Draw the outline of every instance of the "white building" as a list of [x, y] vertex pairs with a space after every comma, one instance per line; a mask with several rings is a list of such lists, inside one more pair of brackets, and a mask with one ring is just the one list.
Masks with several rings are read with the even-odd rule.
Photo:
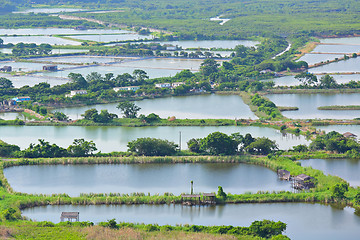
[[140, 89], [140, 87], [138, 86], [128, 86], [124, 87], [115, 87], [112, 89], [116, 92], [121, 91], [134, 91], [134, 92]]
[[175, 88], [186, 83], [182, 82], [175, 82], [173, 83], [172, 84], [172, 88]]
[[156, 86], [154, 87], [161, 88], [170, 88], [172, 86], [171, 83], [158, 83], [154, 85]]
[[87, 94], [87, 91], [85, 90], [73, 90], [70, 92], [71, 93], [64, 96], [68, 97], [72, 97], [76, 95], [80, 95]]

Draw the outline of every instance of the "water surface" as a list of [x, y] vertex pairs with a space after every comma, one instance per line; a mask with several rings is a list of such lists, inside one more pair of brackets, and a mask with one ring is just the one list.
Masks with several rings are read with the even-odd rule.
[[133, 33], [134, 34], [126, 34], [106, 35], [82, 35], [66, 36], [69, 37], [76, 39], [84, 40], [102, 42], [116, 42], [121, 41], [136, 40], [151, 39], [154, 37], [150, 35], [141, 35]]
[[343, 57], [343, 55], [337, 54], [306, 54], [300, 58], [299, 59], [298, 61], [304, 61], [308, 63], [308, 65], [312, 65], [318, 63], [325, 62], [328, 60], [336, 60], [334, 59]]
[[262, 166], [243, 164], [212, 163], [192, 164], [178, 164], [111, 164], [89, 165], [53, 165], [23, 166], [7, 168], [3, 171], [6, 177], [11, 186], [15, 191], [36, 194], [44, 194], [65, 193], [71, 196], [78, 196], [82, 193], [121, 193], [128, 194], [136, 192], [140, 192], [153, 195], [158, 193], [161, 194], [168, 192], [178, 195], [190, 192], [190, 182], [194, 180], [194, 192], [216, 192], [219, 186], [223, 187], [224, 191], [238, 194], [247, 192], [268, 191], [278, 191], [282, 190], [291, 191], [291, 186], [290, 182], [278, 180], [276, 173]]
[[163, 45], [168, 44], [170, 45], [182, 47], [183, 49], [192, 48], [208, 48], [206, 49], [215, 48], [224, 48], [231, 49], [235, 48], [235, 46], [239, 45], [243, 45], [247, 47], [251, 47], [255, 46], [261, 42], [256, 41], [244, 40], [202, 40], [198, 41], [190, 40], [183, 40], [181, 41], [174, 41], [162, 42], [156, 41], [156, 43], [159, 43]]
[[80, 212], [80, 221], [91, 221], [95, 223], [115, 218], [117, 222], [127, 222], [164, 225], [168, 224], [172, 225], [181, 224], [214, 225], [249, 226], [253, 221], [266, 219], [285, 222], [287, 225], [286, 235], [295, 240], [300, 239], [318, 240], [319, 239], [335, 240], [342, 239], [357, 239], [359, 234], [360, 217], [354, 214], [354, 210], [347, 207], [345, 209], [334, 207], [327, 205], [299, 203], [266, 203], [262, 204], [232, 204], [203, 207], [195, 206], [192, 207], [179, 205], [127, 205], [69, 206], [51, 206], [31, 208], [23, 210], [23, 215], [30, 218], [39, 221], [47, 221], [60, 222], [60, 216], [62, 211], [73, 211]]
[[131, 33], [131, 32], [126, 30], [106, 29], [93, 29], [79, 30], [68, 28], [22, 28], [18, 29], [0, 29], [0, 35], [42, 35], [71, 34], [83, 34], [87, 35], [92, 34], [116, 34]]
[[340, 53], [344, 54], [359, 53], [360, 51], [360, 42], [359, 45], [319, 45], [314, 48], [312, 52], [331, 53]]
[[[148, 99], [133, 102], [141, 108], [139, 114], [147, 115], [154, 112], [162, 118], [167, 118], [172, 116], [183, 119], [187, 118], [192, 119], [223, 119], [248, 118], [255, 119], [257, 118], [247, 105], [243, 101], [239, 95], [229, 95], [208, 94], [204, 95], [199, 95], [175, 97]], [[78, 107], [66, 108], [59, 108], [58, 110], [63, 112], [68, 115], [72, 119], [76, 119], [81, 118], [81, 115], [87, 110], [91, 108], [95, 108], [99, 110], [107, 109], [110, 112], [121, 115], [120, 111], [116, 107], [119, 103], [112, 103], [108, 104], [102, 104]]]
[[1, 37], [2, 40], [3, 38], [4, 44], [13, 43], [11, 44], [16, 44], [21, 42], [26, 43], [33, 43], [40, 44], [44, 43], [52, 45], [80, 45], [81, 43], [82, 42], [73, 41], [65, 39], [49, 36], [20, 36], [16, 37], [12, 36], [4, 36], [6, 37]]
[[310, 166], [315, 169], [318, 169], [324, 172], [324, 174], [328, 174], [338, 176], [343, 179], [349, 182], [351, 186], [360, 186], [360, 159], [310, 159], [308, 160], [301, 160], [301, 166]]
[[249, 133], [254, 137], [266, 137], [276, 141], [280, 149], [287, 149], [299, 144], [308, 144], [308, 141], [302, 136], [297, 136], [290, 134], [284, 135], [277, 130], [268, 128], [249, 126], [237, 126], [199, 127], [195, 126], [171, 127], [167, 126], [163, 127], [93, 127], [71, 126], [0, 126], [1, 135], [0, 139], [8, 143], [18, 145], [22, 149], [28, 148], [31, 143], [38, 143], [38, 139], [44, 139], [52, 144], [53, 143], [66, 148], [76, 139], [83, 138], [89, 141], [93, 140], [99, 150], [103, 152], [122, 151], [126, 151], [128, 142], [144, 137], [148, 137], [166, 139], [179, 145], [180, 133], [181, 131], [181, 148], [186, 150], [188, 141], [192, 138], [202, 138], [213, 132], [219, 131], [228, 134], [240, 132], [243, 135]]
[[[293, 76], [285, 76], [283, 77], [270, 79], [264, 80], [265, 82], [268, 81], [273, 81], [275, 84], [275, 86], [296, 86], [300, 85], [301, 82]], [[360, 81], [360, 74], [347, 74], [341, 75], [335, 74], [337, 75], [329, 75], [332, 76], [335, 80], [335, 81], [339, 84], [347, 83], [351, 81]], [[317, 75], [318, 82], [319, 81], [321, 80], [319, 79], [325, 75]]]
[[352, 72], [356, 72], [356, 73], [360, 72], [359, 63], [360, 65], [360, 57], [356, 57], [358, 58], [351, 58], [349, 59], [336, 62], [335, 62], [321, 66], [314, 68], [309, 69], [309, 72], [314, 73], [339, 73]]
[[349, 93], [347, 94], [270, 94], [266, 96], [278, 106], [291, 106], [300, 108], [298, 111], [287, 111], [282, 113], [286, 117], [296, 119], [312, 119], [316, 118], [325, 119], [352, 119], [360, 117], [360, 111], [342, 110], [319, 110], [316, 108], [321, 106], [340, 105], [359, 105], [360, 93]]
[[347, 38], [328, 38], [320, 39], [320, 42], [323, 43], [332, 43], [349, 44], [360, 45], [360, 37], [349, 37]]

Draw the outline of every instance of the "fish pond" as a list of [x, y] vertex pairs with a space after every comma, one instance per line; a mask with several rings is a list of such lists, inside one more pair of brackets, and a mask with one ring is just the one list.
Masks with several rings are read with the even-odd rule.
[[[161, 98], [147, 99], [133, 102], [141, 108], [139, 114], [147, 115], [153, 112], [163, 118], [174, 116], [181, 119], [189, 118], [187, 119], [233, 119], [237, 118], [248, 119], [248, 118], [255, 119], [257, 118], [247, 105], [243, 102], [242, 98], [238, 95], [202, 94], [204, 95], [181, 96]], [[60, 108], [55, 110], [65, 113], [72, 119], [77, 119], [82, 118], [80, 114], [84, 114], [86, 110], [93, 108], [100, 110], [107, 109], [109, 112], [121, 115], [121, 112], [116, 107], [119, 103], [111, 103], [107, 104], [103, 104], [66, 108]]]
[[186, 224], [207, 225], [218, 225], [249, 226], [253, 221], [265, 219], [277, 221], [281, 221], [287, 224], [287, 229], [284, 234], [294, 240], [305, 239], [312, 240], [325, 239], [329, 240], [348, 239], [357, 239], [359, 234], [360, 217], [354, 214], [354, 209], [320, 204], [292, 203], [258, 203], [254, 204], [231, 204], [212, 206], [153, 205], [100, 205], [78, 206], [64, 205], [66, 206], [50, 206], [31, 208], [23, 210], [23, 215], [31, 219], [39, 221], [48, 221], [59, 222], [60, 218], [61, 212], [80, 212], [80, 221], [91, 221], [96, 223], [114, 218], [119, 222], [125, 222], [166, 225]]
[[287, 111], [282, 113], [286, 117], [296, 119], [313, 119], [317, 118], [322, 119], [352, 119], [360, 117], [360, 111], [344, 110], [318, 110], [317, 108], [321, 106], [340, 105], [359, 105], [360, 93], [349, 93], [347, 94], [273, 94], [265, 95], [278, 106], [288, 106], [297, 107], [300, 109], [297, 111]]
[[322, 171], [327, 174], [338, 176], [343, 179], [349, 182], [350, 186], [360, 186], [360, 159], [310, 159], [308, 160], [301, 160], [301, 165], [305, 167], [310, 166], [315, 169], [318, 169]]
[[4, 171], [5, 176], [13, 189], [18, 192], [37, 194], [44, 194], [65, 193], [71, 196], [78, 196], [82, 193], [117, 193], [128, 194], [136, 192], [155, 194], [163, 194], [167, 192], [177, 195], [184, 193], [190, 192], [190, 182], [194, 181], [194, 188], [195, 192], [217, 192], [218, 186], [222, 186], [226, 192], [237, 194], [248, 192], [255, 193], [259, 191], [291, 191], [291, 182], [279, 180], [276, 173], [269, 169], [258, 165], [227, 163], [212, 163], [184, 164], [180, 163], [176, 164], [152, 164], [110, 164], [88, 165], [84, 164], [78, 165], [45, 165], [19, 166], [7, 168]]
[[186, 126], [176, 127], [172, 126], [156, 127], [116, 127], [104, 126], [100, 127], [66, 126], [0, 126], [1, 135], [0, 139], [8, 143], [15, 144], [24, 149], [29, 147], [30, 143], [37, 143], [39, 139], [44, 139], [52, 144], [53, 143], [66, 148], [76, 139], [83, 138], [89, 141], [92, 140], [96, 143], [96, 147], [102, 152], [122, 151], [126, 151], [128, 142], [135, 140], [139, 138], [147, 137], [165, 139], [179, 144], [180, 133], [181, 131], [181, 149], [187, 149], [187, 142], [193, 138], [202, 138], [213, 132], [219, 131], [228, 134], [240, 132], [243, 135], [249, 133], [254, 137], [266, 137], [276, 141], [280, 149], [288, 149], [295, 145], [308, 143], [304, 136], [297, 136], [290, 134], [283, 135], [280, 131], [270, 128], [250, 126], [210, 126], [206, 127], [192, 126]]

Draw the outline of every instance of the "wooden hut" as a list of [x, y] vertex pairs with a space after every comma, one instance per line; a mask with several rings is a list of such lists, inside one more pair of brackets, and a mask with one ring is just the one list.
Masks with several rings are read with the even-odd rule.
[[201, 195], [199, 194], [182, 194], [181, 197], [182, 204], [187, 205], [192, 205], [201, 204]]
[[355, 138], [358, 136], [350, 132], [347, 132], [343, 134], [344, 137], [349, 138]]
[[62, 223], [65, 220], [63, 219], [68, 219], [66, 220], [72, 222], [72, 221], [74, 218], [76, 222], [79, 222], [79, 212], [62, 212], [61, 215], [60, 219]]
[[290, 172], [286, 170], [280, 169], [278, 171], [277, 169], [277, 174], [279, 178], [279, 179], [284, 180], [285, 180], [289, 181], [291, 177], [290, 174]]
[[214, 193], [203, 193], [203, 203], [206, 204], [216, 204], [216, 194]]
[[294, 180], [293, 185], [294, 188], [297, 189], [301, 190], [308, 189], [315, 187], [315, 178], [309, 176], [305, 174], [301, 174], [296, 176], [292, 179]]

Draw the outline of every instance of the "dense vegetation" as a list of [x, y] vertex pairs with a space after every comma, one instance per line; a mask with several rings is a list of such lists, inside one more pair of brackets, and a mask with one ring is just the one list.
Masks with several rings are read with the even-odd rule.
[[[189, 2], [184, 0], [173, 2], [166, 0], [162, 0], [155, 2], [149, 2], [144, 0], [130, 1], [125, 0], [117, 5], [126, 8], [124, 12], [110, 13], [101, 13], [95, 14], [89, 13], [75, 14], [87, 17], [99, 19], [108, 22], [123, 24], [130, 26], [140, 26], [156, 28], [175, 32], [178, 37], [182, 39], [190, 38], [194, 39], [215, 38], [239, 39], [257, 35], [290, 35], [296, 33], [305, 33], [310, 35], [321, 34], [341, 34], [350, 33], [358, 31], [359, 27], [357, 12], [359, 11], [359, 6], [355, 0], [347, 0], [340, 3], [336, 0], [316, 1], [276, 0], [272, 1], [262, 0], [247, 2], [231, 0], [221, 2], [213, 0], [207, 1], [206, 4], [202, 1], [195, 1]], [[232, 19], [223, 25], [221, 25], [217, 22], [209, 21], [210, 17], [220, 16]]]
[[188, 145], [189, 150], [192, 152], [209, 155], [232, 155], [247, 152], [251, 154], [266, 155], [277, 150], [278, 148], [275, 142], [269, 139], [264, 137], [260, 138], [253, 138], [249, 133], [244, 136], [239, 133], [234, 133], [229, 136], [223, 133], [219, 132], [215, 132], [210, 134], [205, 138], [193, 139], [189, 140]]

